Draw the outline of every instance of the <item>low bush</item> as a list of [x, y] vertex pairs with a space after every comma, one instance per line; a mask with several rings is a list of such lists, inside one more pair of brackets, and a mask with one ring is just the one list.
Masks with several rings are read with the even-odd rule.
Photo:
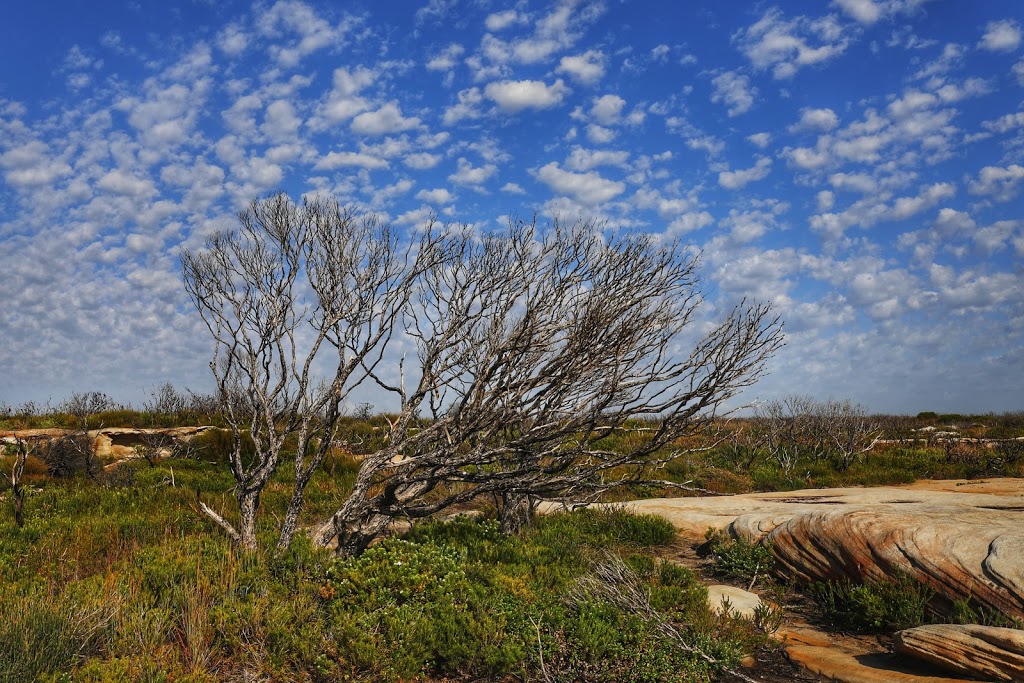
[[816, 602], [826, 622], [834, 628], [862, 633], [892, 632], [927, 624], [929, 604], [935, 595], [933, 590], [905, 574], [899, 574], [893, 580], [861, 583], [855, 583], [847, 579], [811, 584], [809, 591]]
[[711, 555], [713, 562], [712, 568], [715, 574], [724, 578], [745, 583], [749, 585], [755, 583], [758, 577], [770, 577], [775, 569], [776, 563], [769, 545], [751, 543], [741, 539], [733, 539], [723, 531], [709, 528], [705, 535], [707, 552]]

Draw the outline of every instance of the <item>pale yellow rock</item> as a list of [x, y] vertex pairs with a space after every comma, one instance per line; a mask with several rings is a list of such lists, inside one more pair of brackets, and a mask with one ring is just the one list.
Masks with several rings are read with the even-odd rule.
[[[90, 430], [86, 434], [91, 441], [94, 455], [103, 460], [114, 460], [137, 457], [139, 446], [163, 445], [164, 455], [170, 455], [170, 446], [175, 443], [186, 442], [206, 431], [217, 428], [209, 426], [161, 428], [124, 428], [112, 427]], [[81, 433], [66, 429], [32, 429], [30, 430], [0, 431], [0, 441], [13, 443], [19, 439], [32, 442], [41, 443]]]
[[723, 612], [727, 603], [731, 613], [749, 619], [753, 619], [755, 611], [762, 603], [761, 597], [753, 593], [737, 587], [725, 585], [710, 585], [708, 589], [708, 603], [711, 610], [719, 614]]
[[989, 680], [1004, 681], [1024, 681], [1024, 631], [1013, 629], [974, 625], [935, 624], [909, 629], [896, 634], [896, 651], [953, 672]]

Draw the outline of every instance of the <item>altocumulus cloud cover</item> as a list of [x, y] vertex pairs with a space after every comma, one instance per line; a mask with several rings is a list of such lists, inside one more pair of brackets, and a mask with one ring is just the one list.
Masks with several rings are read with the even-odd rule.
[[488, 227], [506, 221], [509, 214], [592, 218], [617, 228], [666, 234], [702, 250], [707, 316], [713, 318], [744, 297], [771, 301], [786, 322], [788, 344], [747, 399], [795, 392], [852, 399], [878, 411], [998, 411], [1024, 408], [1024, 201], [1024, 10], [1017, 0], [970, 2], [879, 0], [765, 3], [592, 1], [261, 2], [97, 3], [13, 3], [5, 10], [0, 32], [0, 399], [13, 404], [95, 389], [135, 402], [162, 381], [209, 391], [210, 340], [181, 288], [178, 255], [182, 246], [195, 247], [253, 198], [277, 190], [328, 193], [410, 231], [430, 217]]

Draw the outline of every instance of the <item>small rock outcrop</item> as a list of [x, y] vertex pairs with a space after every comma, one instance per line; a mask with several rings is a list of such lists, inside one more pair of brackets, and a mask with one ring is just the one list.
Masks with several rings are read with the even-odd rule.
[[727, 605], [730, 612], [735, 615], [750, 619], [754, 618], [756, 609], [761, 606], [762, 600], [758, 595], [737, 587], [726, 585], [709, 585], [708, 590], [708, 605], [714, 613], [719, 614], [725, 611]]
[[[168, 428], [123, 428], [113, 427], [90, 430], [85, 433], [92, 442], [93, 452], [97, 457], [106, 460], [113, 460], [137, 457], [141, 448], [154, 448], [161, 456], [168, 455], [174, 445], [187, 442], [196, 436], [217, 427], [205, 426], [191, 426]], [[75, 430], [55, 428], [0, 431], [0, 443], [12, 443], [21, 440], [31, 443], [44, 444], [49, 441], [83, 433]]]
[[895, 648], [898, 653], [931, 663], [949, 671], [990, 681], [1024, 681], [1024, 632], [1016, 629], [971, 625], [936, 624], [923, 626], [902, 631], [896, 634]]

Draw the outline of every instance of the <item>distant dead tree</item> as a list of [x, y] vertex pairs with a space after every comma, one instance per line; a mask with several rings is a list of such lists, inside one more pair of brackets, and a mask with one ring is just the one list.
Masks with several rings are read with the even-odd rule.
[[832, 454], [840, 470], [848, 469], [859, 457], [873, 448], [881, 436], [881, 431], [876, 421], [868, 415], [865, 408], [848, 400], [817, 401], [813, 397], [795, 394], [762, 402], [755, 407], [753, 425], [761, 436], [763, 449], [787, 475], [791, 475], [799, 459], [812, 462]]
[[882, 436], [882, 430], [878, 420], [868, 414], [865, 407], [847, 400], [829, 400], [819, 405], [818, 419], [822, 425], [822, 431], [826, 437], [829, 449], [834, 455], [838, 468], [845, 471], [863, 455], [873, 449]]
[[11, 488], [15, 522], [18, 528], [23, 528], [25, 519], [24, 514], [24, 508], [26, 493], [22, 480], [27, 459], [33, 449], [22, 439], [16, 437], [10, 472], [4, 471], [4, 476]]
[[760, 435], [762, 446], [769, 458], [774, 461], [787, 476], [791, 475], [799, 459], [803, 457], [814, 458], [820, 449], [820, 443], [815, 443], [811, 423], [816, 401], [811, 397], [800, 395], [790, 395], [782, 398], [766, 400], [757, 404], [754, 409], [753, 425]]
[[[278, 543], [287, 546], [293, 535], [305, 485], [329, 449], [343, 401], [356, 385], [367, 380], [394, 396], [400, 409], [391, 415], [381, 447], [363, 457], [352, 492], [313, 535], [320, 545], [336, 541], [339, 554], [358, 554], [396, 518], [420, 518], [486, 494], [501, 500], [502, 527], [511, 530], [523, 522], [535, 497], [583, 500], [624, 482], [652, 481], [662, 466], [682, 453], [675, 442], [710, 423], [725, 401], [756, 380], [782, 342], [781, 325], [767, 306], [743, 303], [703, 335], [694, 331], [700, 298], [697, 257], [679, 245], [645, 235], [609, 233], [586, 223], [545, 227], [513, 220], [505, 229], [486, 234], [428, 226], [416, 240], [403, 241], [371, 220], [358, 219], [329, 200], [310, 200], [299, 206], [280, 195], [255, 202], [241, 217], [241, 230], [214, 235], [203, 252], [183, 253], [185, 284], [217, 343], [212, 366], [237, 445], [245, 429], [258, 447], [253, 459], [230, 458], [241, 515], [238, 528], [204, 505], [204, 511], [244, 546], [255, 545], [254, 524], [259, 495], [277, 464], [286, 437], [296, 435], [296, 485]], [[612, 443], [614, 433], [639, 417], [650, 426], [623, 445]], [[384, 353], [401, 335], [401, 347], [415, 347], [415, 360], [394, 348], [395, 365], [381, 366]], [[313, 361], [330, 356], [333, 373], [323, 383], [313, 378]], [[245, 425], [235, 417], [242, 401], [250, 418]]]

